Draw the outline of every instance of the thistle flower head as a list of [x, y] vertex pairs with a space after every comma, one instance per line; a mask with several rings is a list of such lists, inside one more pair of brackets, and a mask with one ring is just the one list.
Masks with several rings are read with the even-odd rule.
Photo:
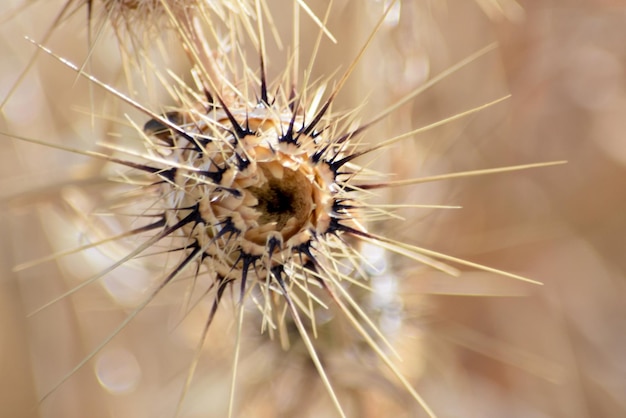
[[169, 225], [184, 223], [180, 230], [189, 239], [188, 248], [198, 248], [208, 268], [225, 280], [246, 280], [248, 272], [263, 282], [271, 272], [315, 262], [316, 247], [341, 231], [342, 222], [349, 222], [351, 215], [345, 202], [350, 194], [341, 183], [339, 169], [348, 160], [342, 161], [343, 147], [326, 137], [327, 132], [316, 132], [313, 123], [305, 125], [303, 111], [297, 107], [269, 105], [267, 97], [250, 108], [228, 107], [224, 104], [205, 103], [206, 113], [168, 113], [168, 120], [178, 126], [176, 132], [154, 119], [145, 124], [144, 130], [154, 138], [155, 151], [176, 163], [175, 167], [164, 167], [155, 173], [165, 179], [159, 184], [158, 193], [162, 194]]

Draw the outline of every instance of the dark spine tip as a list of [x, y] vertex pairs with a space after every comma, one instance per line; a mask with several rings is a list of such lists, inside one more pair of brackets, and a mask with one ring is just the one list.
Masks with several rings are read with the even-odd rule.
[[318, 124], [320, 123], [325, 114], [328, 110], [330, 106], [332, 98], [329, 98], [324, 104], [323, 106], [314, 118], [313, 121], [303, 128], [300, 132], [305, 135], [310, 135]]
[[[297, 114], [292, 109], [292, 114], [287, 130], [279, 139], [280, 142], [290, 143], [296, 145], [298, 145], [299, 134], [294, 135], [294, 127]], [[295, 104], [297, 108], [300, 104]]]
[[217, 169], [214, 171], [201, 171], [200, 174], [204, 176], [209, 178], [212, 182], [218, 185], [220, 184], [223, 178], [224, 173], [228, 170], [228, 167], [221, 167], [217, 166]]
[[239, 171], [244, 171], [250, 165], [250, 161], [246, 159], [243, 158], [239, 153], [235, 153], [237, 167]]
[[252, 134], [248, 128], [244, 128], [235, 118], [231, 111], [229, 110], [221, 96], [216, 94], [216, 96], [230, 123], [232, 127], [234, 136], [239, 139], [243, 138], [247, 135]]
[[207, 101], [206, 112], [208, 113], [216, 108], [215, 103], [215, 101], [212, 95], [208, 89], [204, 88], [204, 94]]
[[311, 161], [315, 164], [318, 164], [321, 160], [323, 155], [326, 153], [330, 146], [330, 144], [325, 146], [316, 152], [310, 157]]
[[264, 59], [262, 54], [261, 52], [260, 59], [261, 82], [261, 103], [265, 103], [264, 104], [269, 106], [267, 83], [265, 65]]
[[266, 245], [266, 247], [268, 251], [268, 258], [270, 261], [276, 251], [281, 249], [283, 244], [281, 240], [275, 237], [270, 237]]
[[240, 303], [242, 303], [244, 298], [246, 287], [248, 274], [250, 267], [254, 267], [257, 260], [260, 259], [260, 256], [255, 256], [241, 252], [240, 258], [242, 261], [241, 285], [240, 288]]

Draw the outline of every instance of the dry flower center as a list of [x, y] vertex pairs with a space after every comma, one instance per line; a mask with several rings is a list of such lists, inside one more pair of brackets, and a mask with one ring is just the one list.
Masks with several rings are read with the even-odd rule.
[[[304, 226], [312, 211], [312, 189], [310, 181], [300, 172], [285, 168], [281, 170], [280, 177], [276, 177], [276, 172], [269, 169], [266, 164], [258, 164], [267, 181], [260, 187], [250, 187], [246, 190], [256, 198], [258, 202], [254, 207], [259, 215], [257, 221], [261, 230], [267, 230], [266, 225], [273, 225], [271, 229], [280, 232], [284, 240], [287, 240], [297, 233]], [[264, 238], [259, 242], [260, 236], [248, 238], [259, 244], [264, 244]], [[255, 234], [255, 227], [249, 231]]]

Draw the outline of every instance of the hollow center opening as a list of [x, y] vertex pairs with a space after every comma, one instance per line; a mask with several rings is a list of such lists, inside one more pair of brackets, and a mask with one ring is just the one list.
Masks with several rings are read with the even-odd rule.
[[248, 187], [248, 191], [255, 196], [258, 202], [254, 208], [259, 214], [257, 221], [260, 229], [264, 232], [278, 231], [282, 234], [283, 239], [287, 240], [301, 230], [310, 216], [313, 208], [312, 184], [304, 174], [284, 167], [280, 170], [282, 175], [275, 176], [276, 170], [271, 170], [266, 164], [259, 164], [259, 168], [263, 171], [266, 181], [261, 187]]

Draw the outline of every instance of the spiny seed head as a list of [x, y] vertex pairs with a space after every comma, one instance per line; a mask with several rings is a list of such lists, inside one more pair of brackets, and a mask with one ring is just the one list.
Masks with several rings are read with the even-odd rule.
[[340, 147], [321, 134], [310, 134], [302, 114], [292, 113], [289, 108], [261, 103], [250, 109], [212, 105], [204, 115], [197, 112], [172, 112], [165, 116], [180, 129], [175, 132], [154, 119], [145, 124], [144, 131], [156, 138], [156, 151], [177, 165], [175, 172], [163, 170], [159, 192], [163, 197], [168, 223], [174, 225], [192, 216], [194, 220], [181, 227], [190, 247], [201, 248], [205, 265], [218, 276], [229, 280], [244, 279], [241, 269], [254, 260], [256, 278], [263, 280], [274, 269], [303, 263], [311, 258], [317, 242], [341, 231], [342, 222], [349, 222], [352, 214], [340, 205], [352, 194], [342, 188], [333, 161], [343, 156]]
[[215, 23], [224, 22], [228, 20], [230, 16], [249, 17], [252, 12], [247, 0], [230, 1], [180, 0], [83, 0], [87, 7], [88, 18], [89, 22], [94, 15], [98, 21], [103, 20], [112, 27], [116, 33], [118, 40], [122, 40], [125, 35], [129, 36], [134, 48], [138, 48], [137, 52], [141, 54], [154, 44], [154, 40], [169, 32], [181, 30], [189, 35], [192, 31], [192, 21], [200, 16], [214, 16]]
[[158, 18], [166, 14], [167, 8], [176, 12], [181, 12], [191, 8], [200, 6], [203, 2], [196, 0], [99, 0], [87, 0], [87, 4], [91, 7], [96, 3], [101, 3], [113, 22], [124, 21], [127, 23], [137, 23], [148, 20]]

